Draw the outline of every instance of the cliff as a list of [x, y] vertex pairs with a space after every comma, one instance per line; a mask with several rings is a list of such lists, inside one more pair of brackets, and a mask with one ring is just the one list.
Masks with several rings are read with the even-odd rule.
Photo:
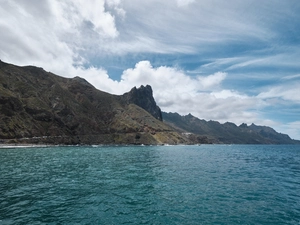
[[123, 99], [129, 104], [133, 103], [149, 112], [152, 116], [161, 121], [162, 121], [162, 114], [161, 109], [157, 106], [155, 101], [153, 97], [153, 92], [151, 86], [149, 85], [144, 86], [142, 85], [141, 87], [137, 89], [136, 87], [132, 88], [130, 92], [126, 93], [123, 95]]

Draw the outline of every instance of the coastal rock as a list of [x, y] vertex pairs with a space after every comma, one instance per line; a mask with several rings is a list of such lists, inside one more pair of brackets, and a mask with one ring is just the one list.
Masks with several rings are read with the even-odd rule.
[[135, 104], [144, 109], [148, 112], [154, 117], [159, 120], [162, 121], [162, 115], [161, 110], [157, 105], [155, 101], [153, 96], [153, 92], [151, 86], [149, 85], [143, 86], [143, 85], [138, 88], [135, 87], [131, 89], [131, 91], [123, 95], [124, 100], [129, 104], [131, 103]]

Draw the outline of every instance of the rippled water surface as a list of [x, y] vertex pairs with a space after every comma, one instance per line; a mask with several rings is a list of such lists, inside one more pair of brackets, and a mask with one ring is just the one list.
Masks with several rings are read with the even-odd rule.
[[227, 145], [202, 145], [198, 146], [97, 147], [59, 147], [0, 149], [0, 225], [9, 224], [300, 224], [300, 146]]

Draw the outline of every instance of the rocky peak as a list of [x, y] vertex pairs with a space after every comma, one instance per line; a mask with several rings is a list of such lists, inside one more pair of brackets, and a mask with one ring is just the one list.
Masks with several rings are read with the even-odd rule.
[[77, 83], [84, 86], [88, 86], [93, 88], [93, 85], [91, 84], [83, 78], [82, 78], [78, 76], [74, 77], [72, 80], [73, 82], [77, 82]]
[[125, 101], [129, 104], [132, 103], [137, 105], [147, 111], [153, 116], [157, 119], [162, 121], [162, 116], [161, 109], [157, 106], [155, 101], [153, 97], [153, 92], [151, 86], [149, 85], [143, 86], [143, 85], [138, 88], [134, 87], [129, 92], [124, 94], [123, 97]]
[[243, 123], [238, 127], [243, 128], [248, 128], [247, 124], [245, 123]]

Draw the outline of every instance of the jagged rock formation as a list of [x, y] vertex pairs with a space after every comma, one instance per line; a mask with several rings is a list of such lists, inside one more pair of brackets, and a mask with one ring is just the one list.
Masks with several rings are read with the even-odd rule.
[[164, 121], [177, 130], [183, 133], [190, 133], [189, 135], [193, 142], [208, 143], [214, 143], [237, 144], [300, 144], [300, 142], [292, 139], [286, 134], [277, 133], [274, 129], [264, 126], [256, 126], [254, 123], [249, 126], [246, 124], [242, 124], [238, 126], [233, 123], [228, 122], [221, 124], [216, 121], [207, 121], [199, 119], [190, 114], [182, 116], [177, 113], [163, 113]]
[[152, 90], [150, 86], [142, 87], [138, 89], [135, 88], [130, 92], [122, 96], [113, 95], [98, 90], [82, 78], [76, 77], [72, 79], [61, 77], [45, 71], [41, 68], [30, 66], [20, 67], [5, 63], [0, 61], [0, 138], [2, 142], [19, 142], [59, 144], [160, 144], [167, 143], [171, 144], [184, 143], [188, 142], [183, 136], [161, 121], [160, 109], [156, 104], [152, 95]]
[[143, 85], [139, 88], [135, 88], [137, 87], [132, 88], [130, 92], [124, 94], [123, 97], [128, 104], [132, 103], [137, 105], [149, 112], [151, 115], [157, 119], [162, 121], [162, 116], [161, 109], [157, 106], [155, 101], [153, 97], [153, 92], [151, 86], [148, 85], [144, 86]]

